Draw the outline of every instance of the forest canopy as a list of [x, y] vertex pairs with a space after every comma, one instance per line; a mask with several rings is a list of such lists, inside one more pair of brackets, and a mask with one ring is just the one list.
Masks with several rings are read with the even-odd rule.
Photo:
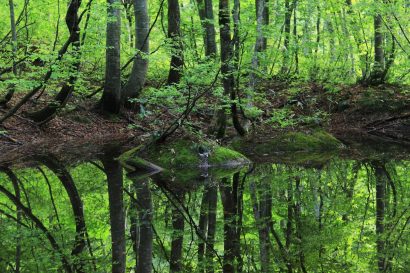
[[[257, 115], [260, 110], [253, 104], [262, 85], [268, 81], [307, 82], [317, 82], [329, 89], [337, 90], [337, 85], [360, 83], [366, 85], [386, 83], [409, 84], [410, 45], [409, 16], [410, 2], [406, 0], [333, 0], [325, 1], [297, 0], [215, 1], [207, 0], [187, 1], [183, 0], [151, 1], [112, 0], [108, 1], [90, 0], [55, 1], [41, 0], [1, 0], [0, 16], [0, 91], [2, 95], [1, 103], [6, 104], [14, 94], [21, 94], [19, 103], [0, 119], [1, 123], [17, 111], [26, 101], [47, 94], [52, 105], [28, 114], [29, 118], [37, 122], [46, 122], [61, 108], [73, 94], [82, 97], [103, 94], [100, 103], [106, 111], [116, 113], [126, 104], [164, 104], [178, 102], [180, 110], [192, 94], [204, 92], [218, 99], [220, 108], [230, 108], [235, 126], [240, 134], [244, 133], [237, 116], [239, 109], [250, 117]], [[215, 130], [222, 134], [223, 125], [217, 124]], [[224, 122], [219, 110], [219, 123]]]

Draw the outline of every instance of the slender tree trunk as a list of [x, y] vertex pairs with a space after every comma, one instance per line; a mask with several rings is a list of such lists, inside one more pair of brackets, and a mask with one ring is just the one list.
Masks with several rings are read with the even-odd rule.
[[[13, 65], [12, 69], [14, 76], [17, 76], [16, 53], [17, 55], [17, 37], [16, 24], [15, 19], [14, 4], [13, 0], [9, 0], [10, 21], [11, 30], [12, 38], [12, 53]], [[0, 106], [8, 103], [12, 98], [14, 94], [15, 88], [14, 84], [8, 87], [8, 91], [5, 97], [4, 98], [0, 98]]]
[[122, 96], [126, 99], [133, 98], [137, 98], [141, 92], [144, 86], [146, 80], [146, 76], [148, 68], [148, 61], [147, 57], [149, 53], [149, 27], [148, 4], [147, 0], [134, 0], [135, 28], [135, 35], [136, 39], [135, 46], [136, 52], [132, 70], [129, 78], [127, 83], [124, 87]]
[[[245, 135], [245, 131], [241, 125], [238, 117], [236, 99], [236, 92], [234, 87], [233, 64], [233, 48], [234, 42], [231, 38], [229, 6], [229, 0], [219, 0], [219, 18], [221, 55], [221, 70], [223, 78], [222, 81], [223, 82], [224, 94], [227, 98], [229, 96], [231, 100], [230, 107], [232, 119], [235, 128], [240, 135]], [[225, 106], [217, 112], [216, 134], [217, 138], [221, 138], [225, 135], [226, 127], [226, 115], [227, 107]]]
[[283, 62], [281, 72], [283, 74], [287, 74], [289, 71], [289, 65], [290, 45], [290, 40], [291, 26], [292, 6], [290, 3], [290, 0], [285, 0], [285, 11], [284, 32], [284, 37], [283, 58]]
[[72, 54], [75, 60], [72, 67], [70, 72], [70, 76], [67, 82], [65, 82], [59, 93], [55, 96], [54, 100], [41, 110], [30, 113], [27, 114], [30, 119], [38, 123], [44, 123], [52, 119], [59, 109], [64, 107], [72, 93], [73, 93], [78, 76], [78, 72], [81, 64], [80, 57], [80, 33], [78, 12], [81, 4], [81, 0], [72, 0], [69, 5], [65, 19], [67, 27], [70, 33], [71, 41], [73, 50]]
[[126, 250], [125, 227], [125, 217], [123, 199], [123, 172], [120, 163], [114, 159], [112, 155], [107, 155], [100, 161], [102, 161], [107, 178], [108, 186], [109, 206], [111, 233], [112, 247], [112, 273], [125, 273], [126, 267]]
[[107, 14], [108, 18], [107, 23], [106, 52], [105, 82], [104, 91], [101, 100], [103, 112], [104, 111], [115, 114], [120, 113], [121, 103], [121, 80], [120, 53], [121, 23], [120, 0], [107, 0], [108, 7], [107, 8]]
[[295, 46], [294, 54], [295, 62], [295, 73], [296, 75], [299, 74], [299, 49], [297, 29], [297, 0], [295, 0], [294, 3], [294, 8], [293, 27], [293, 34]]
[[210, 57], [217, 55], [216, 36], [214, 22], [213, 5], [212, 0], [197, 0], [198, 10], [201, 21], [202, 26], [204, 30], [204, 38], [205, 52], [205, 56]]
[[134, 34], [132, 29], [133, 23], [133, 17], [131, 11], [132, 8], [134, 3], [133, 2], [132, 0], [122, 0], [123, 6], [125, 11], [125, 15], [127, 22], [127, 26], [126, 24], [128, 35], [128, 40], [131, 48], [135, 47], [134, 46]]
[[[383, 42], [384, 38], [383, 32], [382, 27], [383, 29], [383, 20], [381, 15], [378, 10], [377, 13], [374, 17], [374, 52], [375, 52], [373, 69], [370, 80], [371, 82], [378, 83], [384, 82], [385, 74], [385, 58]], [[380, 0], [375, 0], [377, 5]]]
[[183, 57], [183, 50], [181, 33], [180, 24], [180, 9], [178, 0], [168, 0], [168, 38], [172, 40], [172, 51], [171, 56], [170, 69], [168, 77], [168, 84], [174, 84], [179, 83], [181, 77], [183, 65], [184, 64]]
[[266, 19], [266, 13], [267, 7], [268, 1], [264, 0], [256, 0], [256, 18], [257, 24], [256, 29], [257, 35], [255, 44], [254, 49], [254, 55], [253, 53], [251, 68], [252, 66], [252, 71], [250, 74], [250, 86], [251, 92], [254, 92], [257, 84], [258, 75], [257, 77], [256, 71], [259, 69], [260, 61], [260, 53], [266, 51], [266, 38], [263, 34], [263, 26], [267, 24]]

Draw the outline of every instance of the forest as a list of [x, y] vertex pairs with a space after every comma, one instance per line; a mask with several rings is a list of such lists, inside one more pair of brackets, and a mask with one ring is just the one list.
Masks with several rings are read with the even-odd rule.
[[0, 0], [0, 176], [0, 272], [27, 273], [60, 272], [69, 273], [110, 272], [114, 273], [189, 272], [213, 273], [272, 272], [302, 273], [329, 272], [410, 272], [410, 43], [410, 0], [41, 0]]

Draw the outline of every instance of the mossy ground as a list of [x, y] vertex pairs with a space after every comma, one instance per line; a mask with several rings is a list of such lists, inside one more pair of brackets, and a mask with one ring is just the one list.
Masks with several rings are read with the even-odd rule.
[[[120, 158], [123, 165], [131, 163], [134, 161], [137, 165], [139, 161], [141, 161], [140, 157], [145, 158], [146, 160], [166, 169], [183, 168], [197, 168], [207, 163], [210, 166], [214, 167], [223, 166], [238, 165], [249, 162], [244, 155], [231, 149], [219, 146], [216, 144], [209, 141], [198, 141], [183, 139], [178, 140], [172, 141], [163, 145], [155, 146], [141, 152], [139, 147], [131, 150], [123, 154]], [[200, 155], [200, 152], [206, 152], [209, 154], [207, 162], [204, 162]]]
[[244, 140], [234, 141], [232, 145], [236, 149], [241, 151], [246, 150], [250, 150], [255, 154], [263, 155], [266, 154], [272, 154], [280, 152], [316, 152], [333, 150], [337, 150], [343, 147], [342, 143], [330, 134], [321, 130], [315, 130], [308, 133], [302, 132], [290, 132], [284, 133], [272, 138], [259, 140], [256, 143], [253, 139], [245, 141]]

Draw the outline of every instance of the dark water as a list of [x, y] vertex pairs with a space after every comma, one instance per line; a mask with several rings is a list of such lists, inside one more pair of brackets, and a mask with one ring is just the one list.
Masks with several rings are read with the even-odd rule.
[[[387, 153], [380, 144], [377, 150], [359, 152], [356, 148], [344, 155], [314, 154], [249, 155], [256, 163], [233, 170], [221, 170], [210, 175], [192, 176], [189, 169], [153, 175], [141, 173], [127, 174], [115, 159], [117, 155], [99, 154], [94, 159], [68, 163], [54, 155], [48, 154], [2, 166], [0, 176], [0, 272], [57, 272], [110, 272], [113, 266], [115, 272], [120, 272], [126, 259], [125, 272], [410, 272], [410, 162], [405, 151]], [[117, 260], [111, 261], [113, 249]]]

